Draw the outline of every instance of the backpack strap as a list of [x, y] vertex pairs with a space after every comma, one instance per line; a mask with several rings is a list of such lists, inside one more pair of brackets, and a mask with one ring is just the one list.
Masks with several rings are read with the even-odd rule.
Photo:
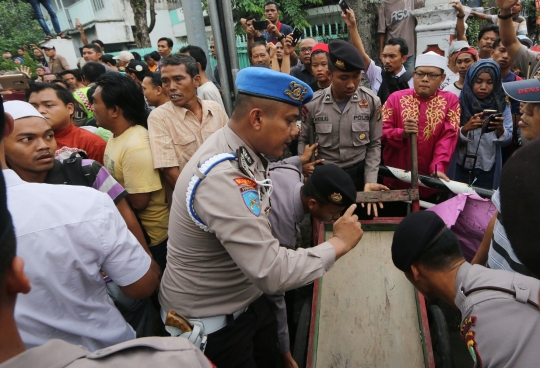
[[89, 183], [87, 177], [83, 172], [82, 167], [82, 160], [87, 156], [82, 152], [71, 153], [71, 155], [69, 158], [62, 161], [62, 171], [68, 185], [73, 185], [91, 187], [93, 183]]
[[236, 160], [237, 156], [233, 152], [229, 153], [223, 153], [215, 155], [209, 158], [200, 166], [196, 170], [200, 172], [193, 175], [188, 185], [186, 193], [186, 204], [190, 218], [198, 227], [207, 232], [214, 233], [209, 228], [200, 218], [197, 214], [193, 206], [194, 197], [199, 184], [203, 179], [211, 170], [214, 167], [221, 162], [231, 160]]
[[75, 92], [77, 95], [81, 100], [88, 112], [89, 111], [91, 110], [91, 105], [87, 97], [83, 92], [78, 89]]

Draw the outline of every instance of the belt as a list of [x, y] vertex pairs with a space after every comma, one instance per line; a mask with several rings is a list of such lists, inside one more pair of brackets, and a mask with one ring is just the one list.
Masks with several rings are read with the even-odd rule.
[[341, 168], [345, 171], [350, 171], [354, 169], [358, 169], [363, 168], [365, 164], [365, 160], [362, 160], [357, 163], [351, 166], [345, 168]]
[[[195, 321], [202, 323], [204, 327], [204, 334], [207, 335], [218, 331], [227, 326], [227, 317], [230, 315], [221, 315], [217, 316], [204, 318], [189, 318], [189, 320], [192, 324]], [[245, 307], [231, 314], [234, 320], [235, 320], [243, 313], [249, 308]], [[167, 314], [162, 307], [159, 312], [164, 323], [167, 315]]]

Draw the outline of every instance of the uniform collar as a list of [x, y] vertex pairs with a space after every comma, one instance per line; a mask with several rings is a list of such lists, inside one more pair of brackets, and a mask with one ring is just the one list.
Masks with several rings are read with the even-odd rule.
[[4, 169], [6, 170], [2, 170], [2, 172], [4, 176], [6, 184], [7, 189], [8, 188], [24, 184], [26, 183], [16, 174], [16, 172], [10, 169]]
[[[324, 95], [325, 93], [324, 99], [324, 103], [333, 103], [334, 101], [332, 94], [331, 88], [332, 84], [324, 89]], [[359, 86], [358, 88], [354, 94], [349, 100], [351, 102], [359, 102], [360, 100], [360, 94], [359, 90]]]
[[260, 155], [256, 153], [237, 135], [231, 130], [228, 124], [223, 127], [224, 134], [228, 145], [232, 152], [236, 154], [237, 149], [241, 146], [245, 147], [246, 149], [253, 159], [253, 163], [248, 166], [252, 169], [254, 168], [256, 171], [265, 172], [268, 165], [268, 161]]
[[455, 282], [456, 294], [454, 302], [458, 308], [465, 302], [466, 298], [464, 294], [461, 289], [472, 266], [469, 262], [464, 262], [459, 268], [457, 273]]

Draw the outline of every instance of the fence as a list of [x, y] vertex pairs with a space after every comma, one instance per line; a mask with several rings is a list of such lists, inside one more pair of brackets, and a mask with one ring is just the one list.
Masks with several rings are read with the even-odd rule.
[[[343, 22], [337, 22], [311, 26], [311, 27], [303, 29], [304, 37], [311, 37], [316, 39], [317, 41], [327, 43], [333, 39], [348, 39], [347, 28]], [[236, 37], [236, 41], [237, 55], [240, 69], [242, 69], [250, 66], [250, 64], [247, 52], [247, 36], [241, 35]], [[139, 53], [143, 57], [144, 55], [156, 50], [153, 48], [141, 48], [137, 49], [131, 49], [128, 51]], [[180, 44], [175, 44], [173, 47], [172, 53], [178, 52], [181, 48], [187, 45], [187, 43]], [[213, 71], [213, 69], [217, 63], [217, 61], [210, 57], [210, 65]], [[107, 54], [116, 55], [120, 52], [110, 52]], [[211, 55], [208, 43], [208, 55]]]

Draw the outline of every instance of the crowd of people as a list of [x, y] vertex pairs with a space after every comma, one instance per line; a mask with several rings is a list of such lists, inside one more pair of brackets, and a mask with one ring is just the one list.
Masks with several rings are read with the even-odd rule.
[[[393, 262], [427, 298], [440, 299], [462, 311], [462, 334], [475, 361], [483, 366], [531, 366], [537, 359], [535, 337], [540, 320], [538, 312], [538, 253], [534, 247], [537, 226], [526, 226], [521, 214], [530, 213], [533, 220], [540, 218], [534, 184], [540, 173], [534, 160], [539, 157], [540, 113], [540, 63], [538, 54], [529, 49], [519, 0], [497, 0], [499, 15], [472, 14], [493, 23], [478, 33], [478, 50], [465, 39], [464, 7], [456, 1], [457, 35], [445, 57], [434, 52], [416, 53], [412, 9], [424, 6], [423, 0], [382, 0], [379, 17], [380, 54], [376, 60], [366, 52], [351, 8], [341, 13], [349, 33], [349, 41], [334, 40], [325, 45], [312, 38], [297, 39], [296, 29], [280, 21], [279, 5], [270, 0], [265, 6], [265, 28], [256, 15], [239, 20], [247, 35], [250, 65], [236, 76], [237, 95], [231, 116], [225, 112], [217, 67], [207, 72], [207, 51], [188, 44], [173, 55], [173, 39], [159, 38], [156, 51], [143, 56], [124, 50], [114, 57], [105, 53], [102, 41], [85, 39], [80, 64], [73, 69], [49, 42], [31, 48], [39, 65], [27, 91], [4, 91], [0, 119], [0, 284], [0, 367], [28, 366], [63, 359], [64, 365], [97, 363], [142, 366], [156, 363], [208, 367], [274, 367], [280, 354], [285, 367], [297, 366], [292, 356], [287, 318], [286, 292], [310, 284], [359, 243], [363, 235], [358, 218], [408, 214], [406, 203], [356, 204], [356, 193], [408, 188], [408, 183], [379, 176], [379, 165], [411, 170], [411, 136], [417, 136], [418, 172], [445, 181], [453, 180], [477, 187], [496, 190], [492, 200], [497, 210], [471, 265], [462, 258], [457, 238], [434, 212], [423, 211], [408, 215], [396, 231], [392, 248]], [[307, 214], [320, 221], [335, 221], [332, 239], [311, 248], [299, 247], [299, 225]], [[447, 198], [434, 189], [420, 188], [421, 199], [438, 204]], [[515, 344], [505, 336], [527, 325], [529, 331]], [[504, 323], [504, 313], [519, 315], [521, 323]], [[17, 73], [29, 74], [22, 58]], [[215, 44], [210, 41], [210, 54], [216, 59]]]

